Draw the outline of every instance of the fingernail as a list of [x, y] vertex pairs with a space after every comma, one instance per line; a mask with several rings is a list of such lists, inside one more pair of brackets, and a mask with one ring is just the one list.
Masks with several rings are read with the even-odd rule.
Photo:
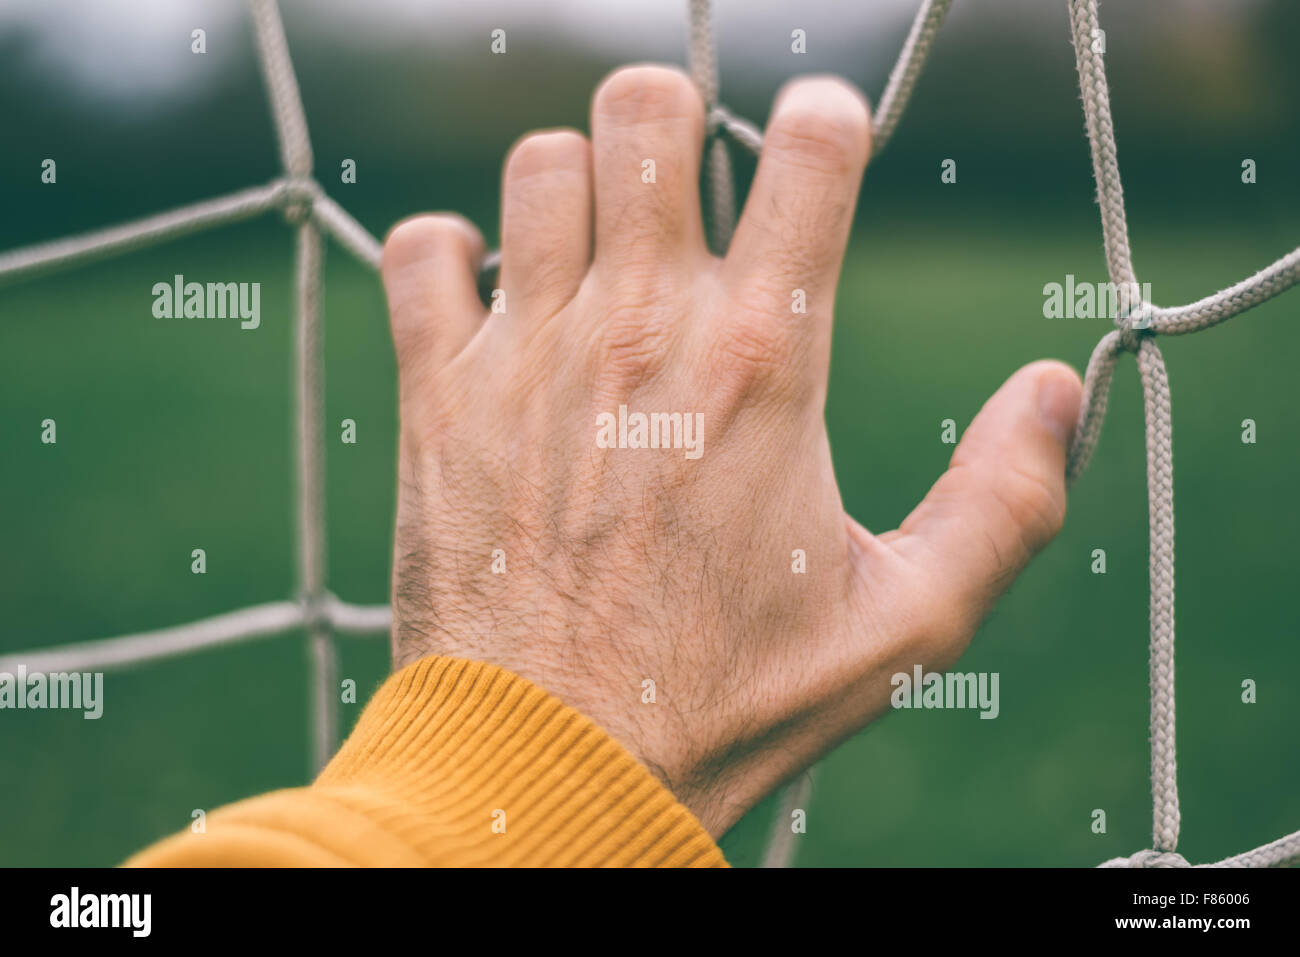
[[1076, 377], [1062, 369], [1050, 369], [1041, 375], [1038, 382], [1038, 406], [1040, 416], [1047, 427], [1063, 447], [1068, 448], [1077, 422], [1081, 392], [1081, 386]]

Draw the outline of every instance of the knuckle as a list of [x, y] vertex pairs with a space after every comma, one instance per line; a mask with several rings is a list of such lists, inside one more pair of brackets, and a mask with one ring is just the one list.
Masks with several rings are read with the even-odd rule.
[[1031, 533], [1031, 543], [1036, 551], [1057, 535], [1063, 527], [1066, 513], [1066, 504], [1062, 483], [1053, 481], [1040, 474], [1026, 472], [1019, 469], [1013, 469], [1018, 496], [1021, 503], [1020, 516], [1022, 526]]
[[566, 129], [531, 133], [518, 140], [511, 149], [506, 164], [506, 180], [518, 181], [581, 165], [585, 157], [587, 146], [586, 138], [575, 131]]
[[734, 381], [750, 384], [776, 378], [795, 365], [799, 349], [799, 340], [793, 324], [785, 322], [778, 317], [747, 312], [727, 319], [721, 325], [715, 349], [721, 374]]
[[599, 281], [618, 305], [611, 310], [618, 315], [637, 315], [651, 318], [661, 311], [679, 307], [682, 291], [690, 277], [687, 263], [647, 254], [641, 244], [658, 235], [662, 227], [649, 221], [649, 217], [627, 216], [626, 236], [632, 241], [611, 249], [597, 250], [593, 265], [597, 271]]
[[802, 166], [834, 173], [845, 173], [865, 162], [870, 140], [870, 117], [864, 101], [846, 85], [835, 80], [801, 82], [790, 89], [767, 134], [765, 146], [782, 155], [787, 161]]
[[408, 268], [443, 256], [472, 254], [481, 248], [481, 240], [476, 229], [462, 217], [453, 213], [421, 214], [402, 220], [390, 230], [383, 245], [381, 267], [386, 276], [395, 277]]
[[982, 601], [972, 601], [962, 588], [938, 572], [939, 563], [935, 562], [928, 567], [916, 568], [912, 582], [923, 587], [926, 598], [925, 602], [907, 601], [897, 602], [890, 606], [890, 618], [884, 641], [886, 650], [892, 655], [911, 664], [921, 664], [931, 668], [945, 668], [962, 656], [982, 621], [984, 608]]
[[997, 476], [991, 476], [988, 484], [991, 494], [1009, 517], [1018, 535], [1021, 550], [1020, 561], [1013, 566], [1016, 571], [1055, 536], [1063, 527], [1065, 515], [1065, 498], [1062, 488], [1044, 476], [1009, 463]]
[[940, 593], [937, 600], [932, 600], [918, 617], [916, 640], [922, 650], [920, 656], [944, 669], [960, 658], [983, 622], [989, 599], [971, 601], [968, 596], [956, 595], [950, 587], [946, 593]]
[[651, 312], [641, 308], [625, 307], [609, 313], [595, 330], [591, 355], [593, 371], [598, 379], [610, 382], [620, 388], [635, 387], [652, 378], [663, 365], [671, 344], [671, 333], [668, 323]]
[[434, 339], [439, 311], [437, 296], [440, 262], [461, 261], [481, 254], [482, 244], [477, 232], [465, 219], [453, 214], [418, 215], [400, 222], [386, 236], [382, 252], [381, 269], [389, 311], [390, 325], [400, 366], [428, 353]]
[[691, 81], [679, 70], [655, 66], [638, 66], [619, 69], [608, 76], [601, 84], [594, 97], [594, 113], [599, 116], [625, 122], [688, 117], [702, 113], [703, 107], [699, 95]]

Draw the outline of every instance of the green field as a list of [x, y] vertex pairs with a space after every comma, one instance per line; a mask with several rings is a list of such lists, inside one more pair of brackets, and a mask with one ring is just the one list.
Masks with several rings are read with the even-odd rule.
[[[265, 220], [0, 290], [0, 653], [172, 625], [291, 594], [293, 588], [289, 233]], [[1123, 358], [1099, 452], [1073, 494], [1065, 532], [1023, 577], [977, 636], [962, 668], [1001, 674], [1001, 717], [982, 722], [973, 711], [910, 711], [888, 716], [839, 749], [818, 770], [800, 865], [1089, 865], [1148, 846], [1146, 508], [1140, 391], [1132, 358]], [[1300, 641], [1293, 587], [1300, 554], [1296, 496], [1300, 414], [1294, 368], [1300, 360], [1300, 289], [1214, 330], [1164, 343], [1173, 394], [1178, 556], [1177, 673], [1184, 854], [1194, 863], [1226, 856], [1300, 828]], [[984, 399], [1020, 364], [1047, 355], [1082, 366], [1108, 321], [1042, 319], [1042, 285], [1066, 275], [1103, 280], [1098, 224], [1023, 214], [1016, 222], [928, 214], [922, 221], [896, 213], [860, 224], [840, 289], [828, 416], [845, 506], [874, 531], [895, 526], [943, 468], [952, 449], [939, 442], [941, 419], [967, 425]], [[308, 780], [306, 653], [301, 635], [289, 635], [107, 675], [104, 718], [88, 722], [75, 712], [0, 712], [0, 865], [114, 864], [150, 840], [188, 825], [191, 811]], [[333, 246], [326, 259], [329, 564], [331, 589], [352, 602], [386, 601], [396, 428], [394, 366], [378, 279]], [[1238, 280], [1295, 246], [1280, 229], [1175, 224], [1133, 230], [1138, 270], [1159, 303], [1187, 302]], [[178, 273], [199, 281], [261, 281], [262, 326], [253, 332], [228, 321], [154, 320], [150, 287]], [[343, 675], [372, 690], [388, 665], [382, 638], [343, 639]], [[770, 801], [739, 824], [722, 845], [735, 864], [756, 863], [772, 811]], [[207, 549], [207, 575], [190, 574], [190, 549]], [[358, 422], [358, 445], [340, 444], [341, 419]], [[40, 444], [40, 421], [57, 420], [58, 445]], [[1092, 549], [1106, 549], [1108, 574], [1091, 574]], [[1258, 444], [1241, 443], [1241, 421], [1257, 420]], [[1092, 809], [1107, 811], [1108, 834], [1091, 833]], [[1258, 704], [1240, 702], [1244, 678], [1258, 682]]]

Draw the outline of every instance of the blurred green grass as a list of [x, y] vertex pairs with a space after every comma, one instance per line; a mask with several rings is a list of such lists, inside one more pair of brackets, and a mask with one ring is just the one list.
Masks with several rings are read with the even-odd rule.
[[[165, 626], [292, 593], [290, 235], [263, 221], [0, 289], [0, 653]], [[1123, 359], [1097, 457], [1074, 491], [1065, 531], [1001, 602], [959, 667], [1001, 673], [1001, 717], [982, 722], [974, 712], [901, 712], [882, 719], [835, 752], [817, 772], [800, 865], [1090, 865], [1149, 845], [1146, 672], [1146, 509], [1140, 390], [1131, 357]], [[1226, 856], [1300, 828], [1300, 647], [1293, 593], [1300, 527], [1294, 495], [1300, 435], [1293, 368], [1300, 355], [1299, 291], [1212, 331], [1164, 343], [1173, 394], [1178, 553], [1178, 707], [1184, 855], [1194, 862]], [[846, 507], [873, 530], [895, 527], [943, 468], [952, 449], [939, 443], [941, 419], [966, 427], [984, 399], [1021, 363], [1052, 355], [1082, 367], [1107, 321], [1042, 319], [1043, 283], [1104, 276], [1097, 223], [1046, 212], [990, 222], [930, 211], [923, 220], [888, 211], [859, 227], [841, 282], [827, 419]], [[190, 821], [190, 811], [308, 780], [306, 657], [301, 636], [291, 635], [107, 675], [105, 717], [89, 722], [72, 712], [0, 712], [0, 864], [111, 864]], [[330, 587], [351, 602], [386, 601], [395, 452], [394, 367], [381, 292], [374, 276], [333, 247], [325, 263]], [[1294, 245], [1278, 228], [1177, 223], [1133, 229], [1138, 271], [1160, 303], [1186, 302], [1240, 279]], [[178, 272], [193, 280], [262, 282], [262, 328], [248, 333], [230, 321], [153, 319], [151, 285]], [[386, 644], [375, 639], [343, 639], [343, 676], [355, 678], [364, 698], [386, 673]], [[769, 799], [722, 841], [733, 863], [757, 863], [774, 806]], [[58, 420], [58, 445], [39, 443], [40, 421]], [[1258, 445], [1240, 443], [1241, 419], [1258, 421]], [[339, 443], [341, 419], [357, 420], [358, 444]], [[207, 549], [207, 575], [189, 573], [193, 547]], [[1090, 574], [1091, 551], [1106, 548], [1108, 574]], [[1260, 702], [1242, 705], [1240, 683], [1255, 678]], [[1091, 809], [1106, 809], [1108, 834], [1091, 833]]]

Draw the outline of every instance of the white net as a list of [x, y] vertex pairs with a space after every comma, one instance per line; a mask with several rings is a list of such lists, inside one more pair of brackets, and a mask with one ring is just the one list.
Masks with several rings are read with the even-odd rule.
[[[324, 232], [372, 269], [380, 266], [381, 244], [325, 192], [313, 177], [312, 144], [276, 0], [248, 0], [279, 145], [283, 175], [267, 184], [117, 226], [0, 254], [0, 280], [66, 267], [278, 210], [295, 231], [295, 364], [297, 596], [161, 630], [0, 656], [0, 671], [110, 670], [300, 629], [308, 632], [312, 706], [313, 765], [322, 768], [338, 743], [336, 635], [386, 633], [391, 627], [390, 607], [351, 605], [327, 590], [325, 536], [321, 245]], [[1174, 612], [1172, 457], [1169, 387], [1156, 337], [1197, 331], [1229, 319], [1300, 282], [1300, 247], [1230, 288], [1185, 306], [1161, 307], [1129, 295], [1138, 287], [1132, 264], [1095, 0], [1067, 0], [1100, 207], [1109, 275], [1121, 297], [1118, 325], [1093, 351], [1085, 374], [1083, 404], [1066, 476], [1072, 483], [1086, 467], [1100, 435], [1110, 383], [1120, 353], [1136, 353], [1146, 402], [1150, 527], [1151, 644], [1150, 651], [1153, 847], [1101, 866], [1190, 866], [1176, 851], [1180, 823], [1176, 777], [1173, 666]], [[710, 233], [715, 248], [726, 249], [736, 214], [726, 137], [757, 154], [763, 141], [757, 127], [721, 106], [707, 0], [689, 0], [691, 72], [708, 108]], [[895, 130], [952, 0], [923, 0], [873, 117], [873, 148], [879, 152]], [[788, 866], [797, 850], [789, 825], [789, 810], [807, 805], [813, 777], [809, 773], [785, 790], [763, 866]], [[1263, 846], [1203, 867], [1265, 867], [1300, 862], [1299, 830]], [[491, 252], [481, 265], [486, 274], [498, 267], [500, 254]]]
[[373, 268], [380, 264], [380, 243], [324, 193], [312, 176], [312, 154], [302, 102], [275, 0], [250, 0], [259, 57], [277, 133], [284, 175], [268, 184], [172, 210], [134, 222], [0, 254], [0, 279], [81, 264], [95, 257], [124, 252], [279, 209], [296, 233], [295, 270], [295, 470], [297, 599], [265, 604], [162, 630], [0, 656], [0, 671], [66, 671], [114, 669], [303, 628], [308, 633], [311, 686], [312, 761], [315, 768], [323, 767], [338, 743], [336, 634], [387, 632], [392, 621], [388, 606], [358, 606], [341, 601], [327, 590], [324, 487], [321, 231]]

